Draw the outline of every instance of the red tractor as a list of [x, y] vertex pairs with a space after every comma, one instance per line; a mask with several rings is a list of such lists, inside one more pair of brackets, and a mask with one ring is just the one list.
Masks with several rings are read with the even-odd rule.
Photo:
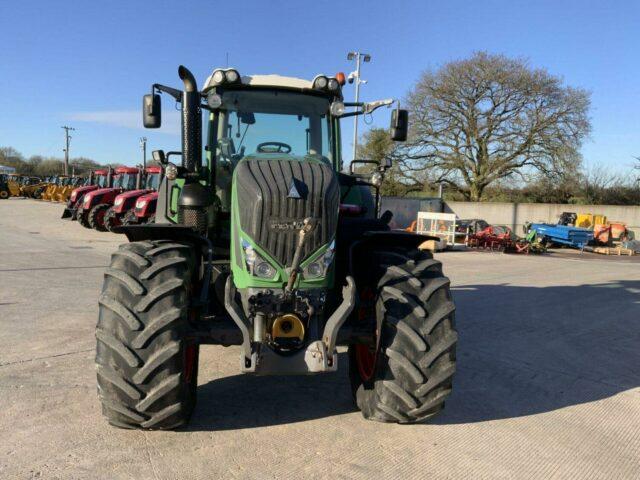
[[107, 211], [114, 203], [116, 197], [125, 191], [135, 190], [138, 183], [139, 169], [135, 167], [117, 167], [114, 173], [112, 187], [108, 188], [100, 188], [85, 194], [81, 206], [79, 206], [76, 216], [79, 223], [86, 228], [93, 228], [100, 231], [107, 231], [104, 222], [104, 217]]
[[116, 197], [112, 206], [108, 208], [104, 216], [103, 224], [108, 231], [111, 231], [113, 227], [122, 225], [127, 214], [134, 211], [137, 200], [141, 197], [157, 190], [159, 186], [162, 174], [162, 168], [159, 166], [150, 166], [145, 169], [144, 174], [135, 190], [125, 191]]
[[73, 220], [77, 220], [76, 216], [78, 208], [82, 203], [84, 195], [100, 188], [110, 187], [112, 179], [110, 168], [109, 169], [97, 170], [91, 172], [87, 181], [83, 186], [78, 187], [73, 190], [70, 196], [61, 218]]
[[149, 223], [155, 223], [155, 215], [158, 196], [158, 192], [154, 190], [154, 192], [146, 194], [138, 198], [135, 205], [135, 208], [129, 211], [123, 218], [122, 225], [141, 225]]

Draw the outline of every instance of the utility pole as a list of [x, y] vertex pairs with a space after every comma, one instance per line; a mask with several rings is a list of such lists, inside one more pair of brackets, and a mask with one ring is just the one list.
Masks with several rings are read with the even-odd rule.
[[60, 127], [65, 130], [65, 143], [66, 147], [63, 150], [65, 154], [64, 171], [64, 175], [67, 176], [69, 168], [69, 149], [71, 136], [69, 135], [69, 131], [75, 131], [75, 128], [67, 126]]
[[143, 154], [143, 169], [146, 169], [146, 150], [147, 138], [145, 137], [141, 137], [140, 140], [140, 144]]
[[[347, 59], [351, 61], [355, 59], [356, 65], [356, 70], [350, 73], [348, 77], [349, 84], [355, 82], [355, 103], [359, 102], [359, 91], [361, 83], [366, 83], [366, 80], [362, 80], [360, 76], [361, 62], [367, 63], [371, 61], [371, 57], [369, 54], [358, 52], [348, 52]], [[357, 146], [358, 142], [358, 115], [354, 115], [353, 151], [352, 161], [356, 159]], [[355, 106], [354, 110], [358, 108]]]

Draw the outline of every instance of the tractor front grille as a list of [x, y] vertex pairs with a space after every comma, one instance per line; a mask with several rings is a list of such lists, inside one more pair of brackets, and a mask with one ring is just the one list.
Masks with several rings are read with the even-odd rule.
[[312, 235], [308, 238], [303, 251], [304, 259], [332, 239], [336, 231], [340, 198], [339, 186], [336, 174], [329, 164], [319, 162], [294, 159], [245, 159], [237, 165], [235, 174], [236, 182], [236, 190], [241, 228], [254, 241], [284, 266], [291, 265], [302, 220], [311, 217], [317, 219], [317, 225]]

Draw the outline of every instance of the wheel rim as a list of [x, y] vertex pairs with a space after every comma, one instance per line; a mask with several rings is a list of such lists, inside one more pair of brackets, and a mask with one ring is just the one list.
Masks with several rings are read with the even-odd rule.
[[104, 226], [104, 223], [105, 211], [106, 210], [102, 209], [98, 211], [96, 215], [96, 221], [97, 225], [102, 226]]
[[[357, 367], [359, 374], [363, 381], [367, 381], [371, 380], [375, 373], [375, 369], [377, 361], [377, 334], [375, 340], [375, 346], [360, 344], [355, 345], [355, 358]], [[375, 316], [375, 295], [373, 291], [370, 287], [366, 287], [360, 296], [360, 306], [358, 312], [358, 319], [363, 322]]]
[[197, 346], [194, 344], [190, 344], [185, 347], [184, 372], [184, 377], [187, 384], [191, 383], [193, 376], [194, 369], [197, 350]]

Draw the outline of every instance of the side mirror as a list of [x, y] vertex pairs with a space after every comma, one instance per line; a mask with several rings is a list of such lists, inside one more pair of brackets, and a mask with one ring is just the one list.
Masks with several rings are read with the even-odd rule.
[[390, 130], [391, 128], [391, 137], [393, 141], [399, 141], [403, 142], [406, 141], [408, 132], [408, 110], [397, 109], [392, 112]]
[[162, 150], [155, 150], [153, 151], [152, 152], [152, 157], [155, 162], [165, 166], [168, 162], [164, 151]]
[[161, 125], [161, 100], [159, 94], [148, 94], [143, 96], [143, 124], [145, 128], [159, 128]]

